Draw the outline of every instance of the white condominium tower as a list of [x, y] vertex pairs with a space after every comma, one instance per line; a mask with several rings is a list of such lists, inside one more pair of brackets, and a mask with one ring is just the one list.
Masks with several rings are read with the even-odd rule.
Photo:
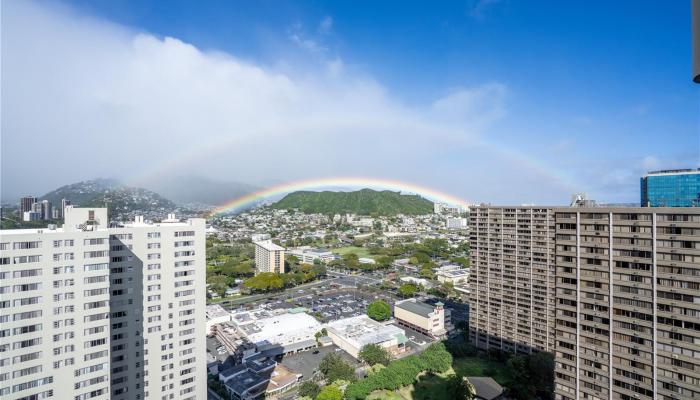
[[106, 208], [66, 208], [63, 228], [0, 230], [0, 399], [206, 399], [205, 328], [205, 223], [202, 218], [180, 222], [171, 217], [161, 223], [146, 223], [139, 217], [134, 223], [109, 228]]
[[267, 272], [284, 273], [285, 271], [284, 259], [285, 255], [285, 248], [278, 245], [269, 240], [260, 241], [254, 242], [255, 246], [255, 255], [256, 273]]

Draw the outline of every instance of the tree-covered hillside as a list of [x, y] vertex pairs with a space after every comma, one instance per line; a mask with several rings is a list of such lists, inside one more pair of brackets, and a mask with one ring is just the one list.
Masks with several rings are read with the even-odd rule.
[[433, 213], [433, 202], [416, 195], [404, 195], [399, 192], [385, 191], [377, 191], [369, 189], [363, 189], [358, 191], [346, 192], [325, 191], [321, 192], [307, 191], [292, 192], [271, 206], [277, 209], [296, 209], [308, 213], [352, 213], [362, 215], [394, 215], [399, 214], [416, 215]]

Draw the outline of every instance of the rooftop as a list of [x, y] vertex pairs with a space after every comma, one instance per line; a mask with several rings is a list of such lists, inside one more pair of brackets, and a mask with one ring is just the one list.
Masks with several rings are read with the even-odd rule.
[[496, 399], [503, 394], [504, 390], [502, 386], [496, 382], [493, 378], [489, 377], [467, 377], [468, 381], [474, 386], [477, 398], [487, 400], [491, 400]]
[[434, 312], [434, 307], [431, 305], [422, 302], [418, 302], [413, 300], [409, 300], [398, 303], [394, 306], [402, 309], [422, 316], [428, 318], [430, 314]]
[[332, 332], [341, 337], [348, 342], [354, 347], [359, 349], [368, 344], [376, 344], [395, 339], [401, 340], [401, 337], [405, 336], [405, 331], [393, 325], [384, 325], [371, 319], [365, 315], [361, 315], [334, 321], [329, 323], [327, 328], [329, 332]]
[[254, 242], [255, 244], [256, 245], [261, 247], [269, 251], [281, 251], [285, 250], [285, 248], [274, 243], [270, 240], [263, 240], [265, 241], [260, 241]]
[[221, 317], [229, 316], [230, 314], [229, 312], [224, 309], [221, 305], [216, 304], [214, 305], [210, 305], [206, 306], [205, 312], [207, 319], [211, 319]]
[[645, 176], [656, 175], [667, 175], [690, 174], [700, 174], [700, 168], [695, 169], [689, 168], [687, 169], [662, 170], [653, 171], [649, 171]]
[[305, 313], [293, 313], [285, 312], [280, 314], [276, 314], [263, 310], [247, 311], [239, 313], [233, 315], [233, 320], [249, 340], [254, 343], [265, 343], [288, 344], [306, 340], [321, 329], [321, 324], [313, 317]]

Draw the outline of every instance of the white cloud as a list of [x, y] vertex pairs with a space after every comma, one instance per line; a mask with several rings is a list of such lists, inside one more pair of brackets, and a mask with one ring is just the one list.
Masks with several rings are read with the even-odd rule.
[[[483, 143], [481, 135], [506, 114], [507, 87], [497, 81], [459, 90], [423, 105], [408, 106], [371, 77], [348, 73], [340, 58], [321, 58], [314, 70], [297, 75], [242, 60], [223, 52], [206, 52], [172, 37], [160, 38], [72, 12], [51, 3], [9, 2], [3, 4], [2, 145], [2, 188], [7, 194], [40, 193], [62, 184], [98, 176], [141, 177], [160, 173], [205, 175], [214, 178], [253, 183], [317, 177], [363, 175], [404, 180], [441, 189], [467, 199], [510, 202], [523, 196], [530, 201], [550, 202], [557, 198], [567, 198], [570, 189], [553, 181], [544, 168], [530, 168], [524, 163]], [[314, 52], [324, 48], [308, 38], [291, 35], [300, 46]]]
[[319, 28], [318, 29], [319, 33], [325, 34], [329, 34], [332, 30], [334, 22], [333, 18], [329, 16], [325, 16], [321, 21], [319, 24]]
[[469, 15], [473, 18], [478, 20], [482, 20], [486, 18], [487, 11], [493, 7], [501, 2], [501, 0], [474, 0], [469, 8]]

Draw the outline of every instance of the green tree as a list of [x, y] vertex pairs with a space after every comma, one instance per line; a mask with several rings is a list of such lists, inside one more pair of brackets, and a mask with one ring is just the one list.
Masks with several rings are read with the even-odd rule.
[[530, 379], [540, 397], [546, 396], [554, 392], [554, 368], [555, 366], [553, 354], [544, 352], [538, 352], [528, 356], [528, 366]]
[[430, 263], [427, 263], [422, 265], [419, 275], [423, 278], [429, 279], [433, 279], [435, 276]]
[[316, 398], [320, 391], [319, 385], [312, 381], [308, 380], [300, 384], [298, 392], [300, 396], [307, 396], [311, 398]]
[[377, 364], [388, 365], [391, 360], [390, 354], [382, 347], [376, 344], [369, 344], [364, 346], [363, 346], [359, 353], [359, 359], [371, 366]]
[[321, 389], [316, 398], [316, 400], [343, 400], [343, 394], [342, 390], [337, 387], [333, 385], [327, 385]]
[[469, 381], [466, 377], [462, 377], [455, 375], [451, 377], [447, 383], [449, 386], [449, 391], [453, 399], [458, 400], [470, 400], [474, 399], [476, 392], [475, 388]]
[[286, 255], [285, 257], [285, 261], [290, 268], [290, 269], [298, 264], [299, 264], [299, 259], [297, 256], [293, 255]]
[[431, 262], [431, 258], [426, 253], [422, 252], [414, 252], [411, 256], [409, 262], [414, 265], [424, 264], [427, 263]]
[[[265, 272], [259, 274], [244, 281], [243, 285], [248, 288], [259, 291], [263, 291], [278, 290], [284, 287], [285, 282], [280, 274], [273, 273], [269, 272]], [[285, 276], [288, 274], [284, 274]]]
[[324, 328], [319, 331], [315, 333], [315, 337], [318, 344], [320, 338], [328, 335], [327, 330], [328, 329]]
[[353, 253], [347, 253], [342, 256], [342, 258], [346, 267], [352, 269], [357, 269], [359, 266], [359, 258], [357, 254]]
[[388, 303], [382, 300], [377, 300], [370, 303], [367, 307], [367, 315], [371, 318], [377, 321], [385, 321], [391, 318], [391, 309]]
[[354, 379], [354, 370], [339, 354], [331, 353], [324, 356], [319, 365], [319, 369], [329, 382], [333, 382], [340, 379], [351, 381]]
[[468, 258], [466, 257], [461, 256], [459, 257], [453, 257], [451, 261], [463, 267], [469, 267], [470, 263]]
[[393, 259], [391, 256], [386, 255], [382, 255], [375, 258], [376, 264], [378, 268], [387, 268], [392, 265]]
[[397, 291], [399, 295], [405, 298], [408, 297], [412, 297], [419, 291], [418, 286], [415, 285], [410, 283], [408, 283], [400, 286]]
[[520, 400], [532, 399], [535, 398], [536, 388], [533, 383], [531, 377], [527, 358], [524, 356], [513, 356], [506, 362], [510, 371], [512, 379], [509, 389], [509, 396], [515, 399]]

